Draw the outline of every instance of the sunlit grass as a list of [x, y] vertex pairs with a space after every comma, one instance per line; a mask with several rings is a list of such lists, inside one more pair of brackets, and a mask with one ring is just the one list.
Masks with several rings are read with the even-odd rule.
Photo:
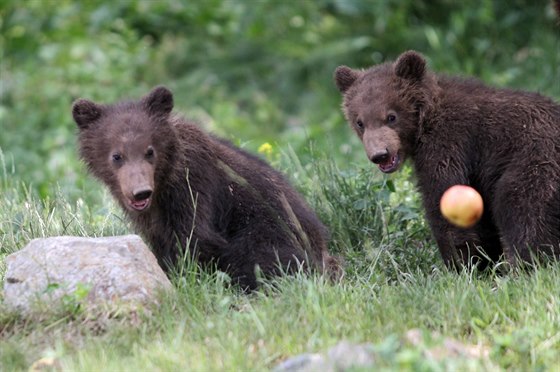
[[[172, 276], [175, 292], [163, 296], [161, 306], [156, 312], [120, 313], [62, 313], [24, 318], [0, 308], [0, 364], [3, 370], [26, 370], [37, 360], [68, 370], [113, 370], [126, 371], [149, 370], [268, 370], [288, 357], [307, 352], [321, 352], [343, 340], [358, 343], [372, 343], [379, 367], [391, 370], [494, 370], [498, 368], [515, 370], [556, 369], [560, 353], [560, 270], [557, 264], [547, 265], [529, 273], [498, 274], [470, 272], [452, 273], [443, 268], [426, 228], [412, 190], [404, 179], [373, 179], [368, 169], [342, 172], [328, 159], [319, 159], [309, 164], [300, 164], [294, 154], [282, 160], [281, 164], [289, 164], [291, 177], [332, 231], [331, 250], [346, 259], [346, 277], [339, 283], [332, 283], [318, 276], [297, 275], [265, 282], [260, 291], [247, 296], [231, 286], [226, 274], [201, 272], [195, 265], [186, 262], [179, 275]], [[88, 206], [81, 202], [70, 204], [61, 193], [55, 200], [40, 201], [24, 184], [13, 184], [5, 169], [1, 179], [0, 242], [0, 263], [11, 252], [21, 248], [32, 238], [62, 234], [92, 236], [123, 234], [131, 231], [108, 196], [99, 189], [104, 205]], [[426, 357], [443, 344], [446, 337], [479, 348], [488, 356], [475, 358], [443, 353], [435, 357]], [[415, 344], [408, 342], [405, 334], [412, 329], [419, 329], [421, 340]]]

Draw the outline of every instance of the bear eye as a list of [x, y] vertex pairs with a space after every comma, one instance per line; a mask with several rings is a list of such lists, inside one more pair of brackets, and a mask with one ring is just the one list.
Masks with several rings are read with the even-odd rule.
[[387, 119], [386, 119], [388, 123], [394, 123], [396, 120], [396, 115], [392, 113], [387, 115]]
[[117, 163], [122, 161], [122, 155], [119, 153], [114, 153], [112, 156], [112, 158], [113, 162]]
[[146, 155], [145, 153], [146, 158], [153, 158], [154, 154], [154, 150], [150, 145], [146, 151]]
[[356, 122], [356, 126], [360, 129], [363, 129], [364, 128], [364, 124], [361, 120], [357, 120]]

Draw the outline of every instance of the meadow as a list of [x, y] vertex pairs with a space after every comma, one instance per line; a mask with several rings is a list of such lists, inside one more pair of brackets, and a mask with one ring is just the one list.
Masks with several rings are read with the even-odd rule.
[[[560, 100], [560, 29], [548, 1], [499, 1], [489, 2], [328, 0], [320, 1], [127, 1], [119, 2], [59, 0], [47, 7], [50, 0], [4, 1], [0, 7], [0, 281], [4, 281], [5, 257], [35, 238], [60, 235], [103, 236], [126, 234], [133, 230], [104, 188], [90, 177], [78, 159], [70, 107], [75, 98], [84, 97], [103, 102], [140, 96], [159, 83], [170, 87], [176, 95], [176, 110], [196, 119], [202, 126], [267, 159], [275, 168], [284, 171], [331, 231], [330, 251], [345, 258], [345, 278], [339, 283], [304, 274], [267, 281], [258, 292], [242, 295], [223, 273], [207, 273], [188, 262], [171, 277], [175, 291], [164, 296], [157, 311], [86, 313], [79, 307], [57, 309], [52, 313], [23, 318], [0, 305], [0, 371], [20, 371], [42, 362], [46, 370], [162, 370], [269, 370], [285, 359], [305, 352], [322, 352], [344, 340], [356, 343], [372, 343], [378, 370], [560, 370], [560, 264], [548, 262], [530, 272], [493, 270], [452, 272], [444, 267], [423, 215], [410, 167], [386, 177], [368, 162], [359, 143], [343, 119], [332, 73], [338, 64], [363, 67], [395, 58], [402, 50], [415, 49], [427, 55], [431, 69], [446, 73], [475, 76], [492, 85], [534, 90]], [[434, 353], [448, 338], [482, 351], [477, 357], [442, 352]], [[420, 331], [420, 342], [412, 343], [405, 337], [410, 330]]]

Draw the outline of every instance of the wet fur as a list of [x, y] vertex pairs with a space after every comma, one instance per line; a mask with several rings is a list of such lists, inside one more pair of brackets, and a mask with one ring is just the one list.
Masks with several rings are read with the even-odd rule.
[[[342, 65], [335, 73], [335, 81], [344, 98], [343, 110], [349, 123], [362, 139], [373, 137], [378, 146], [398, 149], [412, 160], [428, 221], [445, 263], [452, 267], [475, 262], [482, 266], [505, 255], [509, 263], [530, 262], [541, 253], [560, 257], [560, 105], [551, 99], [535, 93], [489, 87], [476, 80], [434, 74], [427, 69], [424, 58], [413, 50], [402, 54], [395, 63], [387, 63], [364, 70], [354, 70]], [[483, 197], [485, 210], [481, 221], [471, 229], [460, 229], [451, 225], [440, 215], [439, 202], [444, 191], [455, 183], [473, 186]], [[398, 121], [390, 125], [381, 120], [389, 109], [398, 112]], [[359, 119], [365, 122], [364, 129], [357, 131], [355, 122]], [[384, 135], [380, 128], [395, 132], [398, 137]], [[369, 158], [371, 142], [364, 141]], [[477, 251], [477, 247], [483, 247], [484, 255]]]
[[[298, 270], [298, 264], [336, 276], [340, 274], [337, 261], [327, 253], [328, 231], [298, 193], [289, 184], [282, 175], [257, 157], [235, 147], [230, 143], [208, 134], [192, 123], [179, 116], [170, 113], [173, 106], [171, 92], [160, 86], [139, 101], [125, 102], [112, 105], [99, 105], [86, 100], [79, 100], [74, 104], [73, 113], [80, 130], [79, 135], [80, 154], [92, 174], [107, 185], [138, 231], [147, 239], [163, 268], [172, 269], [185, 249], [203, 265], [216, 264], [218, 268], [229, 273], [243, 288], [257, 288], [256, 265], [266, 276]], [[139, 212], [130, 209], [121, 190], [125, 186], [118, 184], [117, 169], [110, 164], [110, 153], [121, 137], [129, 140], [130, 136], [155, 148], [153, 200], [147, 210]]]

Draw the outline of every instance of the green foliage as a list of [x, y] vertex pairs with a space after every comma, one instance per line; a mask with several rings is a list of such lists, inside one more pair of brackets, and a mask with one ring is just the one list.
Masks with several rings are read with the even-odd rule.
[[[78, 283], [75, 290], [69, 293], [65, 294], [61, 297], [61, 303], [62, 311], [74, 317], [80, 314], [83, 309], [83, 303], [89, 293], [91, 289], [91, 285], [89, 284]], [[58, 283], [50, 283], [45, 290], [45, 294], [51, 294], [62, 286]]]
[[[313, 154], [320, 159], [303, 166], [294, 151], [288, 151], [286, 156], [290, 159], [282, 166], [291, 176], [294, 184], [298, 185], [321, 218], [330, 227], [333, 252], [339, 252], [345, 257], [349, 271], [362, 271], [374, 262], [378, 268], [390, 277], [395, 277], [398, 270], [415, 270], [430, 271], [432, 265], [439, 261], [436, 247], [431, 243], [427, 227], [423, 220], [418, 197], [411, 183], [406, 180], [410, 171], [407, 167], [399, 178], [389, 179], [377, 176], [371, 168], [358, 168], [342, 171], [333, 160], [324, 155]], [[406, 268], [395, 266], [395, 262], [410, 266]], [[371, 280], [381, 279], [376, 277]]]
[[560, 53], [558, 31], [550, 4], [543, 0], [457, 2], [444, 0], [433, 1], [355, 0], [287, 1], [216, 1], [134, 0], [109, 3], [102, 0], [79, 1], [67, 0], [5, 0], [0, 6], [0, 119], [1, 125], [0, 144], [9, 165], [15, 164], [18, 177], [31, 184], [42, 198], [55, 195], [57, 183], [73, 200], [86, 195], [86, 200], [100, 202], [75, 154], [75, 128], [70, 113], [71, 102], [79, 96], [105, 102], [138, 97], [156, 84], [166, 84], [174, 90], [178, 109], [201, 122], [211, 130], [242, 143], [254, 151], [266, 140], [284, 147], [288, 144], [307, 162], [309, 140], [319, 149], [331, 149], [330, 156], [342, 164], [361, 158], [359, 147], [344, 123], [339, 107], [340, 98], [332, 81], [333, 68], [341, 64], [364, 67], [393, 58], [405, 50], [414, 48], [426, 54], [435, 70], [444, 72], [478, 76], [492, 84], [530, 89], [560, 98]]

